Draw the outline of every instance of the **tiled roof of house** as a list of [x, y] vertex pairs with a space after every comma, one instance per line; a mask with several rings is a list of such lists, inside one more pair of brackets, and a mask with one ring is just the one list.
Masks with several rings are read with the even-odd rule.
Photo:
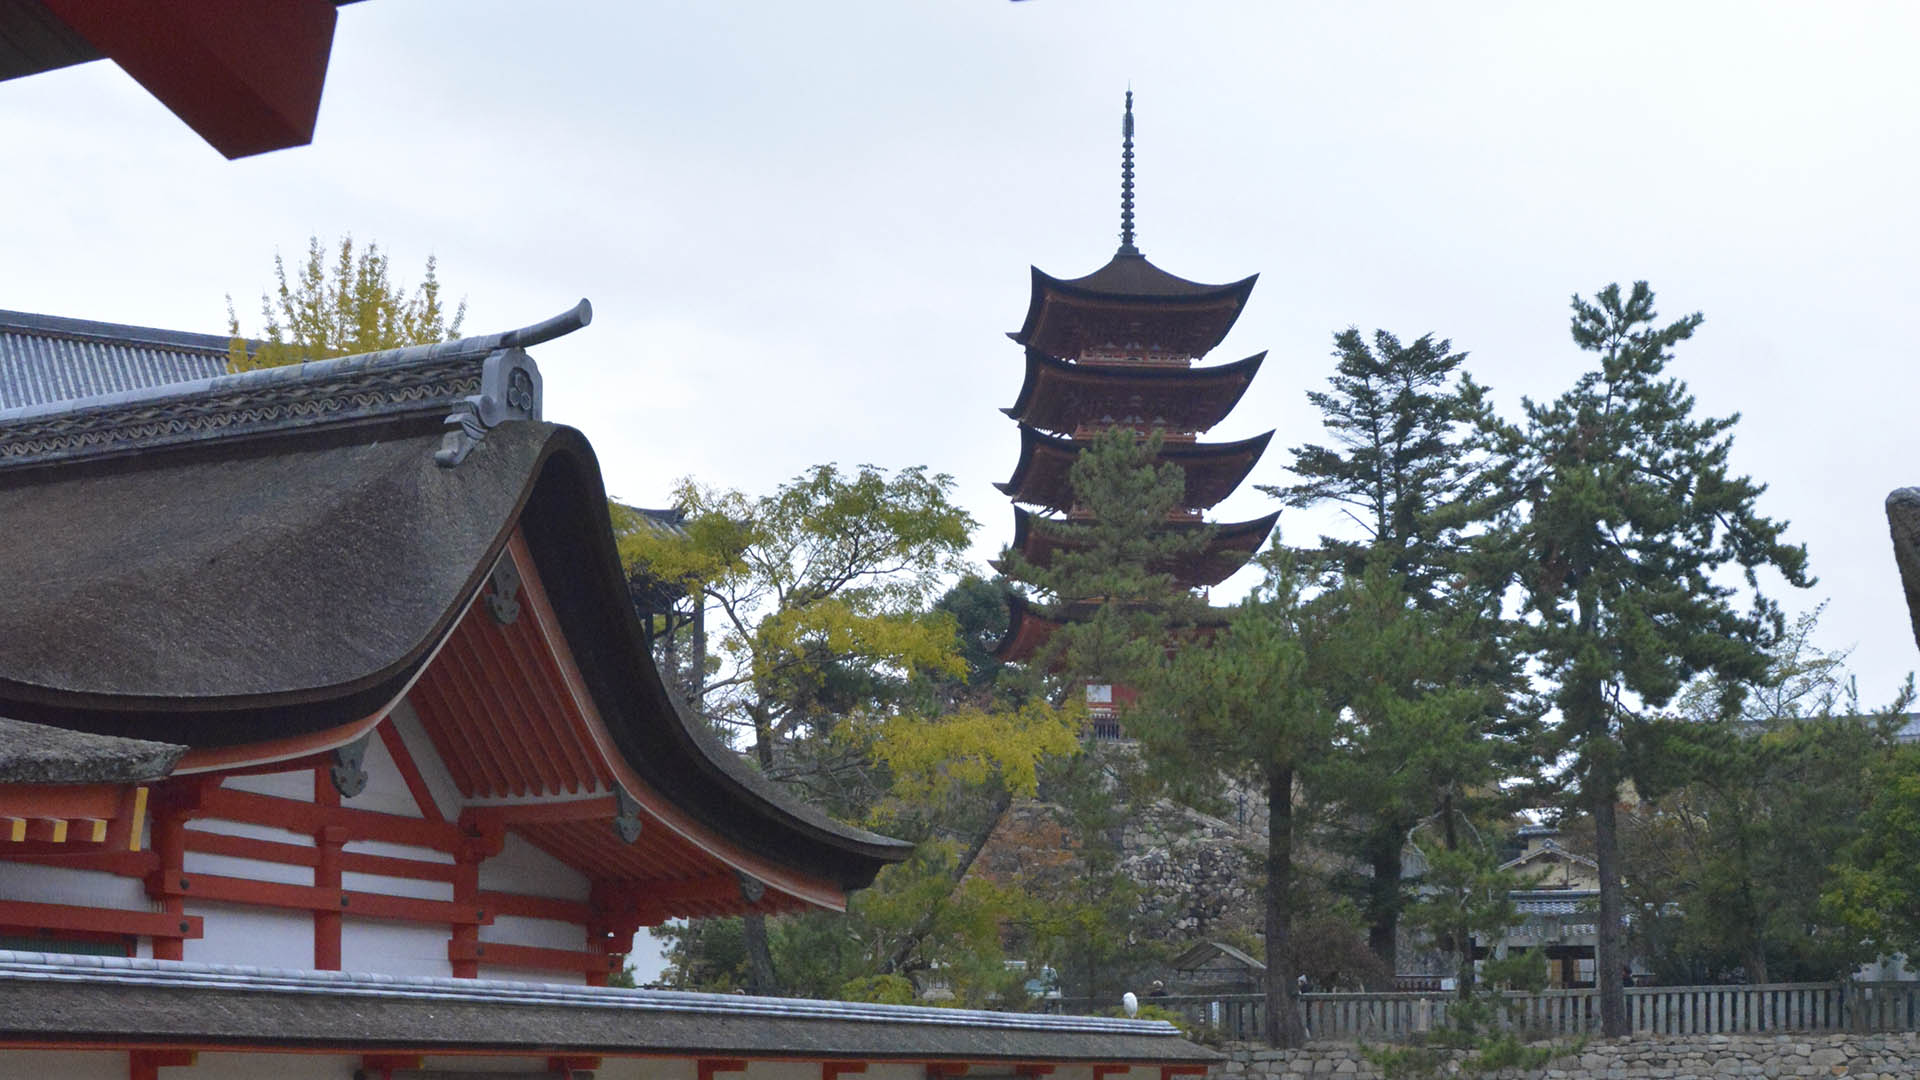
[[229, 337], [0, 310], [0, 410], [87, 398], [215, 377], [227, 373]]

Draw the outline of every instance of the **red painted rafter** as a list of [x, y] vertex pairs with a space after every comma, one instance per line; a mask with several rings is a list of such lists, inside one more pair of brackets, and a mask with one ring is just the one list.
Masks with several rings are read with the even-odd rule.
[[496, 726], [501, 728], [506, 740], [515, 746], [515, 761], [538, 794], [557, 795], [567, 789], [567, 769], [553, 752], [556, 748], [542, 711], [530, 698], [530, 687], [523, 678], [486, 678], [488, 674], [509, 670], [509, 662], [500, 644], [503, 627], [490, 619], [466, 621], [455, 635], [456, 643], [463, 649], [470, 664], [470, 678], [483, 679], [497, 689], [494, 698], [498, 705]]
[[444, 817], [413, 756], [399, 733], [393, 720], [389, 717], [378, 725], [376, 730], [408, 789], [417, 808], [424, 819], [437, 822], [443, 821]]

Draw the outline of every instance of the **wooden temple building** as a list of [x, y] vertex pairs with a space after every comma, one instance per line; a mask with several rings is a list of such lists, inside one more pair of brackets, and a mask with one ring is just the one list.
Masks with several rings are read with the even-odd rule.
[[[1033, 267], [1030, 305], [1022, 327], [1008, 336], [1025, 349], [1025, 378], [1014, 404], [1003, 411], [1019, 425], [1020, 453], [1011, 479], [996, 486], [1016, 503], [1013, 548], [1032, 566], [1047, 568], [1057, 551], [1076, 543], [1072, 525], [1091, 516], [1076, 500], [1068, 472], [1092, 438], [1115, 427], [1162, 435], [1161, 461], [1179, 466], [1185, 477], [1184, 500], [1164, 524], [1168, 530], [1210, 530], [1205, 550], [1167, 569], [1182, 586], [1199, 589], [1217, 585], [1237, 570], [1267, 540], [1278, 514], [1235, 523], [1209, 524], [1203, 515], [1243, 483], [1273, 435], [1219, 442], [1199, 439], [1230, 415], [1262, 365], [1264, 352], [1227, 364], [1196, 366], [1235, 325], [1258, 275], [1228, 284], [1203, 284], [1177, 277], [1149, 263], [1135, 243], [1132, 92], [1127, 93], [1123, 125], [1120, 248], [1106, 265], [1083, 277], [1062, 280]], [[1076, 610], [1044, 610], [1017, 593], [1011, 604], [1009, 627], [995, 654], [1004, 661], [1032, 659], [1061, 622], [1075, 618]], [[1089, 688], [1089, 703], [1097, 726], [1107, 719], [1115, 695], [1125, 699], [1126, 688]]]
[[598, 463], [582, 433], [542, 419], [542, 374], [529, 351], [589, 322], [587, 304], [523, 330], [281, 368], [225, 374], [226, 338], [0, 312], [0, 819], [0, 1077], [503, 1078], [582, 1075], [703, 1080], [1056, 1076], [1060, 1080], [1157, 1080], [1202, 1071], [1212, 1056], [1160, 1023], [609, 988], [637, 931], [674, 918], [836, 909], [910, 847], [829, 819], [761, 778], [692, 718], [656, 670], [618, 558]]

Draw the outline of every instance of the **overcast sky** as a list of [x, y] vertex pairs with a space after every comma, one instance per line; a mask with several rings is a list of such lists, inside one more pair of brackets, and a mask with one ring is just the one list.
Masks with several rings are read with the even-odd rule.
[[[1303, 393], [1326, 379], [1331, 333], [1348, 325], [1450, 337], [1506, 406], [1560, 392], [1585, 363], [1566, 334], [1569, 295], [1646, 277], [1669, 318], [1700, 309], [1707, 322], [1674, 365], [1709, 414], [1740, 412], [1735, 464], [1771, 485], [1761, 505], [1810, 546], [1819, 586], [1782, 597], [1792, 610], [1831, 600], [1823, 640], [1852, 647], [1867, 701], [1885, 700], [1916, 658], [1890, 552], [1881, 500], [1920, 475], [1913, 411], [1918, 77], [1911, 59], [1920, 13], [1912, 4], [1369, 4], [954, 0], [602, 3], [376, 0], [342, 9], [314, 146], [228, 163], [107, 62], [0, 84], [6, 223], [0, 226], [0, 307], [220, 333], [230, 292], [251, 330], [275, 250], [298, 256], [310, 234], [382, 242], [409, 281], [432, 252], [477, 333], [524, 325], [591, 298], [593, 326], [538, 350], [550, 417], [587, 432], [617, 498], [659, 505], [678, 476], [760, 493], [815, 462], [928, 467], [953, 474], [988, 557], [1011, 536], [1011, 510], [991, 484], [1012, 472], [1018, 435], [1000, 411], [1018, 390], [1029, 265], [1073, 277], [1104, 264], [1116, 244], [1119, 107], [1129, 81], [1137, 93], [1140, 246], [1163, 269], [1204, 282], [1262, 275], [1247, 310], [1214, 361], [1271, 351], [1252, 391], [1214, 439], [1279, 431], [1253, 482], [1285, 483], [1286, 448], [1321, 436]], [[1220, 511], [1236, 520], [1268, 509], [1250, 484]], [[1304, 542], [1323, 519], [1289, 512], [1281, 527]]]

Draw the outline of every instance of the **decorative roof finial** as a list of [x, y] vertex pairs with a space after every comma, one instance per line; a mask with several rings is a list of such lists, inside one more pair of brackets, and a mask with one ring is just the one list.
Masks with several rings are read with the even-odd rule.
[[1117, 255], [1140, 255], [1134, 242], [1133, 181], [1134, 152], [1133, 147], [1134, 121], [1132, 110], [1133, 94], [1130, 88], [1126, 92], [1126, 103], [1122, 126], [1123, 140], [1121, 202], [1121, 242]]

